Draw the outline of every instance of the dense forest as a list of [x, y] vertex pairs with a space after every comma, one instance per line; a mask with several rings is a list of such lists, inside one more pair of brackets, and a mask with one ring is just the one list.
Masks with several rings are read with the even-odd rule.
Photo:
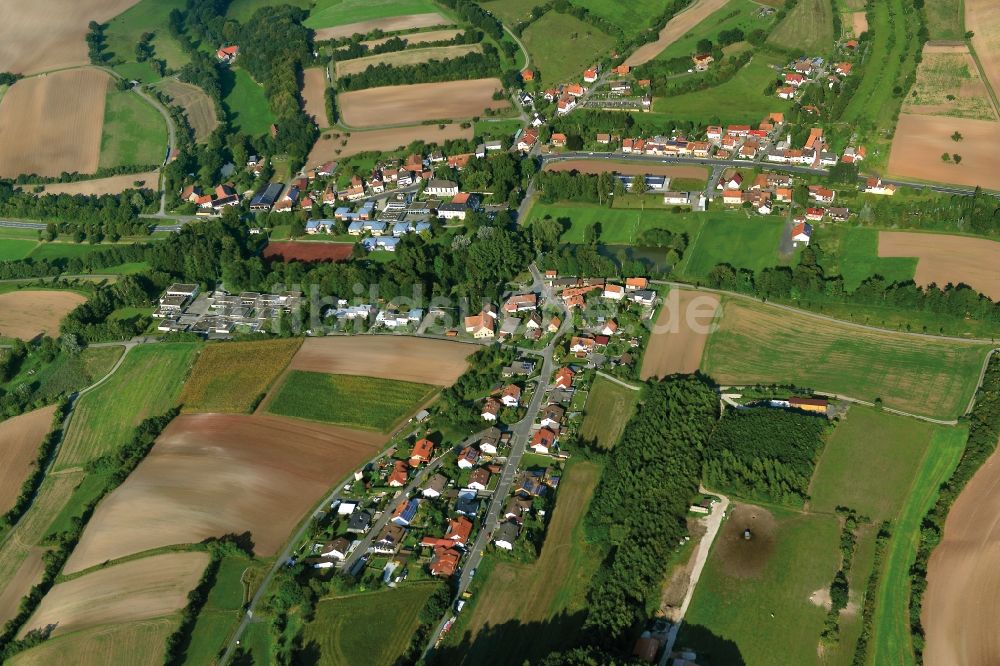
[[585, 519], [589, 536], [612, 547], [611, 554], [593, 581], [588, 596], [590, 604], [586, 627], [608, 644], [621, 640], [630, 629], [646, 619], [650, 607], [659, 605], [665, 563], [686, 533], [686, 518], [690, 498], [697, 492], [702, 450], [707, 444], [718, 415], [718, 399], [713, 387], [702, 378], [691, 376], [674, 378], [649, 385], [644, 402], [629, 422], [620, 441], [608, 456], [607, 463]]
[[52, 220], [58, 221], [59, 226], [71, 231], [80, 240], [91, 240], [95, 242], [105, 239], [115, 240], [126, 235], [144, 235], [148, 233], [148, 224], [138, 218], [139, 213], [152, 211], [157, 196], [150, 189], [128, 190], [121, 194], [115, 195], [49, 194], [35, 195], [16, 189], [12, 181], [0, 180], [0, 217], [19, 219]]
[[703, 465], [704, 483], [711, 488], [730, 492], [747, 499], [797, 505], [807, 499], [808, 487], [817, 458], [823, 446], [827, 420], [822, 416], [768, 408], [728, 409], [714, 431], [705, 449]]

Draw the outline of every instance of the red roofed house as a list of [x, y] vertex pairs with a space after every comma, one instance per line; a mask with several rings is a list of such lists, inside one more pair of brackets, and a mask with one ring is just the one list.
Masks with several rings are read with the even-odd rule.
[[418, 467], [421, 463], [425, 463], [429, 461], [433, 453], [434, 444], [429, 440], [425, 438], [419, 440], [414, 444], [409, 461], [410, 466], [414, 468]]
[[429, 568], [430, 573], [435, 576], [440, 576], [449, 577], [455, 573], [461, 558], [461, 553], [455, 549], [439, 546], [434, 549], [434, 554], [430, 563]]
[[553, 146], [560, 147], [565, 147], [567, 142], [567, 136], [562, 133], [553, 133], [551, 136], [551, 142]]
[[504, 312], [511, 313], [534, 310], [537, 306], [537, 295], [533, 293], [515, 294], [508, 298], [503, 307]]
[[850, 39], [852, 40], [849, 40], [844, 44], [845, 48], [854, 49], [855, 49], [859, 46], [859, 42], [854, 39]]
[[625, 285], [626, 290], [630, 291], [646, 289], [648, 286], [648, 279], [644, 277], [632, 277], [630, 278], [626, 278]]
[[446, 533], [445, 538], [463, 545], [467, 543], [472, 531], [473, 525], [472, 521], [465, 517], [458, 517], [449, 521], [449, 525]]
[[795, 88], [789, 85], [790, 86], [783, 86], [777, 89], [777, 94], [779, 98], [787, 100], [794, 98], [795, 92]]
[[822, 220], [826, 213], [826, 210], [823, 208], [807, 208], [805, 216], [807, 220], [814, 221], [818, 221]]
[[527, 82], [534, 80], [534, 70], [526, 69], [521, 72], [522, 81]]
[[794, 244], [797, 245], [801, 243], [808, 245], [810, 241], [812, 232], [812, 226], [804, 222], [800, 222], [793, 227], [792, 232], [792, 239]]
[[611, 319], [606, 322], [604, 327], [602, 330], [602, 334], [606, 336], [610, 336], [615, 334], [618, 329], [618, 323], [613, 319]]
[[842, 63], [838, 63], [835, 68], [835, 72], [843, 76], [847, 76], [851, 73], [853, 66], [850, 62], [844, 62]]
[[393, 470], [388, 478], [387, 484], [391, 487], [400, 487], [406, 484], [408, 477], [408, 466], [406, 462], [401, 460], [395, 461]]
[[805, 79], [803, 75], [798, 73], [786, 73], [784, 79], [786, 84], [793, 86], [797, 88], [805, 82]]
[[502, 406], [500, 402], [494, 398], [490, 397], [485, 402], [481, 415], [482, 418], [487, 421], [495, 422]]
[[575, 97], [579, 97], [584, 95], [588, 91], [585, 87], [578, 84], [572, 84], [565, 87], [565, 93], [571, 96]]
[[596, 68], [592, 67], [584, 71], [583, 76], [583, 80], [587, 83], [592, 83], [597, 81], [598, 76], [598, 72]]
[[465, 319], [465, 326], [466, 332], [473, 334], [474, 338], [480, 339], [485, 338], [491, 338], [495, 336], [494, 319], [484, 312], [482, 312], [476, 315], [468, 316]]
[[573, 385], [573, 380], [575, 373], [569, 367], [563, 368], [558, 371], [555, 376], [554, 387], [561, 389], [570, 389]]
[[500, 399], [504, 406], [511, 407], [518, 407], [520, 402], [521, 390], [517, 385], [511, 384], [503, 389]]
[[555, 444], [556, 437], [555, 433], [547, 428], [541, 428], [533, 436], [530, 443], [530, 448], [536, 453], [541, 453], [545, 454], [549, 453]]
[[624, 298], [625, 288], [620, 285], [609, 284], [604, 287], [602, 295], [605, 298], [613, 300], [621, 300]]
[[227, 64], [233, 62], [237, 56], [240, 48], [236, 45], [232, 45], [230, 46], [225, 46], [218, 49], [217, 54], [217, 59]]
[[743, 202], [743, 192], [739, 189], [726, 189], [723, 194], [723, 203], [727, 205], [741, 205]]

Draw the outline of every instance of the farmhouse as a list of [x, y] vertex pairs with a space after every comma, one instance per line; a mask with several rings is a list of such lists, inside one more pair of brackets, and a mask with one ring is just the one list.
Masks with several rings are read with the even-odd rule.
[[536, 309], [537, 305], [537, 294], [533, 293], [515, 294], [508, 298], [503, 307], [504, 312], [509, 313], [514, 313], [524, 311], [530, 311]]
[[791, 397], [788, 400], [788, 406], [791, 408], [816, 413], [826, 414], [828, 410], [828, 399]]
[[232, 63], [238, 55], [239, 51], [239, 45], [221, 46], [217, 51], [216, 56], [219, 61], [225, 64]]

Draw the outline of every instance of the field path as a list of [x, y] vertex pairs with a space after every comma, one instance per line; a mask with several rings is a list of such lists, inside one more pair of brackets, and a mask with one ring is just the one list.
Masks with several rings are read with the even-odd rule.
[[658, 56], [665, 49], [710, 15], [724, 6], [729, 0], [695, 0], [692, 4], [671, 18], [661, 31], [658, 39], [640, 47], [625, 60], [624, 64], [634, 68], [646, 63]]
[[597, 375], [601, 376], [610, 381], [624, 388], [635, 391], [641, 391], [643, 387], [633, 385], [615, 377], [607, 374], [601, 371], [597, 371]]

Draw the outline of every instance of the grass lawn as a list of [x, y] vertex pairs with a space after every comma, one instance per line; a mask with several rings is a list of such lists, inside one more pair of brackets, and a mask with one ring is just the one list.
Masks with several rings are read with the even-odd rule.
[[559, 650], [578, 643], [587, 608], [586, 593], [603, 560], [603, 549], [586, 542], [581, 521], [600, 477], [601, 469], [595, 462], [569, 462], [563, 476], [541, 554], [536, 562], [529, 564], [497, 561], [475, 596], [474, 607], [465, 611], [441, 648], [441, 663], [458, 664], [485, 664], [519, 666], [529, 660], [534, 662], [553, 650]]
[[49, 401], [60, 395], [68, 395], [95, 382], [108, 373], [123, 352], [123, 346], [104, 347], [84, 349], [78, 356], [73, 357], [63, 354], [46, 364], [37, 354], [31, 354], [21, 365], [17, 374], [5, 383], [0, 383], [0, 390], [13, 391], [16, 386], [23, 384], [29, 385], [32, 389], [32, 399]]
[[[323, 599], [317, 603], [315, 619], [304, 628], [304, 644], [317, 644], [319, 651], [318, 665], [365, 664], [369, 666], [391, 666], [399, 660], [409, 645], [412, 635], [419, 625], [419, 611], [437, 588], [437, 583], [405, 585], [401, 588]], [[377, 640], [372, 636], [377, 626]]]
[[657, 56], [656, 60], [666, 60], [695, 54], [697, 42], [704, 38], [716, 43], [719, 32], [740, 28], [745, 34], [757, 29], [765, 29], [773, 23], [773, 16], [761, 17], [756, 14], [760, 9], [760, 5], [750, 0], [732, 0], [720, 9], [707, 17], [688, 32], [666, 48]]
[[185, 0], [142, 0], [110, 21], [106, 32], [107, 42], [107, 50], [126, 62], [112, 67], [121, 75], [131, 79], [137, 79], [144, 82], [153, 82], [160, 79], [148, 63], [135, 62], [135, 47], [143, 33], [153, 31], [155, 36], [152, 42], [156, 58], [166, 60], [168, 69], [178, 69], [189, 62], [190, 58], [181, 48], [178, 42], [170, 36], [168, 28], [168, 16], [173, 9], [184, 10], [186, 5]]
[[672, 231], [688, 233], [691, 243], [698, 234], [704, 220], [709, 218], [706, 214], [674, 214], [661, 209], [613, 209], [595, 204], [586, 204], [571, 202], [548, 204], [534, 203], [527, 217], [527, 225], [548, 215], [557, 220], [565, 219], [567, 227], [561, 237], [561, 242], [575, 244], [583, 243], [586, 229], [598, 223], [602, 226], [599, 239], [602, 243], [614, 245], [628, 245], [639, 243], [642, 232], [652, 229], [668, 229]]
[[139, 346], [132, 349], [119, 369], [108, 381], [79, 400], [57, 460], [57, 468], [73, 467], [115, 450], [129, 441], [137, 424], [146, 418], [160, 415], [177, 403], [181, 388], [199, 345], [191, 343], [166, 343]]
[[231, 118], [234, 130], [253, 136], [259, 136], [268, 132], [271, 124], [275, 122], [268, 103], [263, 87], [257, 84], [247, 72], [239, 68], [225, 69], [223, 75], [223, 104]]
[[964, 40], [964, 9], [962, 0], [937, 0], [924, 5], [926, 13], [930, 40]]
[[853, 406], [839, 424], [823, 450], [810, 486], [810, 510], [833, 512], [837, 506], [846, 506], [872, 518], [876, 522], [894, 518], [901, 510], [931, 442], [944, 427], [861, 406]]
[[783, 57], [758, 52], [733, 78], [719, 85], [707, 89], [654, 100], [654, 112], [676, 120], [692, 120], [704, 123], [718, 121], [745, 123], [757, 123], [770, 112], [788, 110], [789, 103], [774, 96], [764, 94], [765, 87], [776, 78], [776, 73], [769, 65], [782, 63]]
[[594, 15], [604, 19], [617, 26], [627, 35], [635, 34], [650, 27], [653, 19], [664, 11], [664, 3], [660, 0], [630, 0], [626, 2], [621, 2], [617, 0], [571, 0], [571, 4], [585, 8]]
[[437, 5], [431, 0], [317, 0], [316, 4], [305, 22], [306, 26], [316, 29], [336, 26], [377, 19], [440, 11]]
[[778, 248], [786, 221], [776, 216], [748, 216], [742, 211], [721, 211], [695, 214], [706, 220], [698, 235], [692, 237], [679, 271], [683, 275], [693, 278], [704, 278], [719, 263], [728, 263], [738, 268], [748, 268], [756, 271], [779, 264]]
[[529, 18], [532, 9], [540, 4], [537, 0], [488, 0], [490, 1], [480, 2], [481, 6], [496, 17], [509, 26], [513, 26], [518, 22]]
[[251, 411], [260, 402], [265, 392], [287, 365], [301, 345], [301, 339], [294, 338], [244, 342], [232, 342], [207, 345], [199, 355], [180, 398], [185, 412], [230, 412], [243, 413]]
[[940, 484], [950, 477], [964, 449], [968, 431], [964, 428], [942, 428], [937, 431], [910, 490], [908, 499], [892, 529], [893, 535], [887, 549], [878, 589], [872, 641], [869, 645], [869, 663], [876, 664], [912, 665], [916, 663], [912, 648], [909, 623], [910, 569], [915, 558], [923, 516], [936, 500]]
[[584, 418], [580, 432], [581, 437], [587, 440], [595, 440], [601, 449], [612, 449], [619, 439], [626, 424], [635, 411], [641, 392], [626, 388], [602, 376], [598, 375], [594, 382], [589, 394], [584, 413]]
[[23, 239], [38, 240], [40, 230], [27, 228], [7, 227], [0, 227], [0, 239]]
[[790, 10], [784, 19], [771, 34], [768, 41], [783, 48], [792, 49], [800, 49], [809, 54], [826, 53], [834, 44], [833, 10], [831, 0], [800, 0], [797, 5]]
[[590, 66], [614, 45], [614, 39], [593, 26], [570, 15], [550, 11], [524, 31], [521, 39], [532, 58], [532, 66], [540, 71], [542, 83], [550, 85], [581, 79], [584, 69]]
[[257, 10], [263, 7], [279, 5], [288, 5], [308, 9], [312, 3], [312, 0], [281, 0], [279, 3], [274, 0], [233, 0], [229, 5], [226, 14], [227, 18], [233, 19], [243, 23], [247, 22]]
[[167, 144], [167, 131], [164, 119], [158, 111], [135, 93], [119, 91], [112, 86], [108, 90], [106, 103], [99, 166], [104, 167], [112, 167], [125, 165], [159, 165], [163, 160]]
[[345, 426], [385, 432], [428, 400], [439, 389], [430, 385], [371, 377], [339, 375], [292, 370], [267, 407], [268, 411], [275, 414], [326, 422]]
[[0, 261], [14, 261], [23, 259], [29, 255], [38, 244], [38, 241], [34, 240], [6, 239], [0, 239]]
[[36, 260], [45, 259], [57, 259], [82, 257], [99, 250], [106, 249], [110, 245], [102, 244], [50, 242], [45, 242], [38, 245], [31, 253], [31, 258]]
[[776, 529], [769, 541], [763, 537], [725, 549], [726, 527], [736, 529], [734, 525], [724, 524], [709, 556], [678, 638], [678, 645], [694, 649], [706, 663], [759, 665], [816, 663], [816, 650], [823, 627], [826, 610], [810, 601], [810, 595], [829, 586], [840, 563], [839, 543], [840, 523], [834, 515], [804, 514], [768, 505], [776, 521]]
[[72, 529], [74, 519], [81, 515], [85, 507], [102, 495], [110, 479], [108, 474], [102, 473], [87, 473], [73, 491], [72, 495], [49, 525], [45, 534], [46, 538]]
[[988, 346], [916, 339], [899, 333], [867, 330], [740, 299], [728, 298], [723, 301], [723, 313], [719, 328], [709, 338], [702, 361], [701, 369], [722, 384], [790, 383], [820, 391], [843, 394], [869, 402], [880, 396], [886, 406], [918, 414], [947, 419], [956, 417], [964, 411], [974, 391]]
[[501, 140], [506, 137], [513, 137], [523, 124], [519, 119], [513, 119], [494, 121], [482, 119], [474, 123], [474, 136], [478, 139], [485, 140], [496, 139]]
[[882, 258], [878, 256], [878, 229], [829, 224], [820, 226], [816, 231], [816, 241], [822, 251], [822, 265], [827, 275], [843, 275], [846, 290], [853, 291], [866, 279], [877, 274], [882, 276], [890, 282], [912, 280], [915, 274], [918, 259], [905, 257], [890, 257]]
[[208, 664], [213, 662], [224, 647], [231, 631], [239, 620], [244, 600], [244, 586], [241, 579], [244, 571], [252, 564], [248, 559], [241, 557], [226, 557], [221, 561], [216, 580], [198, 617], [191, 636], [191, 642], [186, 651], [186, 663], [197, 664]]

